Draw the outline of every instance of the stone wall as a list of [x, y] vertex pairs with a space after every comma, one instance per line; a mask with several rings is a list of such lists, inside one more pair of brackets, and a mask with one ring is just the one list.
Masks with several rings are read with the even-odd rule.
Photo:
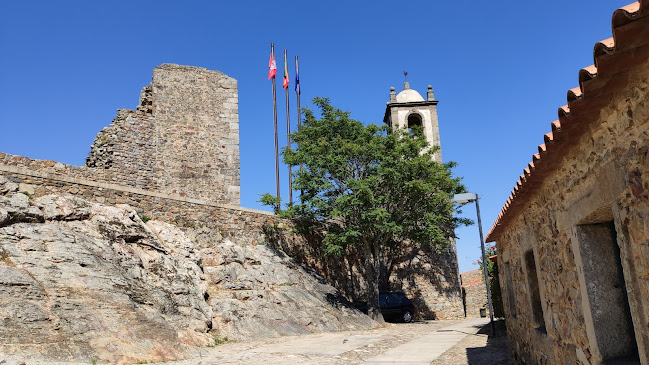
[[[390, 276], [388, 287], [382, 291], [402, 291], [413, 301], [417, 310], [416, 317], [420, 319], [447, 319], [460, 318], [464, 316], [460, 286], [455, 243], [451, 241], [445, 252], [438, 252], [431, 248], [425, 246], [413, 251], [408, 257], [397, 264]], [[339, 290], [350, 300], [354, 302], [365, 301], [365, 288], [362, 258], [346, 255], [333, 259], [325, 254], [320, 243], [323, 238], [315, 234], [305, 237], [288, 234], [290, 230], [274, 228], [266, 232], [269, 240], [299, 263], [312, 268], [328, 282]]]
[[488, 300], [486, 288], [483, 277], [485, 273], [480, 269], [475, 270], [469, 271], [461, 274], [463, 295], [465, 314], [466, 318], [477, 318], [481, 317], [480, 313], [480, 309], [488, 309]]
[[421, 248], [415, 257], [410, 260], [399, 265], [391, 277], [390, 286], [390, 291], [403, 291], [411, 297], [417, 308], [419, 319], [456, 319], [464, 316], [456, 248], [453, 239], [446, 251], [440, 252], [425, 247]]
[[95, 178], [103, 178], [104, 181], [121, 185], [136, 187], [147, 190], [156, 190], [159, 186], [156, 179], [156, 169], [154, 164], [157, 156], [154, 135], [154, 119], [149, 115], [144, 115], [138, 111], [120, 109], [112, 123], [97, 135], [86, 160], [86, 166], [90, 167]]
[[140, 105], [135, 110], [120, 109], [110, 126], [105, 128], [97, 135], [86, 162], [87, 166], [101, 171], [95, 178], [106, 182], [195, 198], [213, 202], [239, 205], [240, 201], [238, 102], [237, 82], [223, 73], [202, 68], [169, 64], [163, 64], [154, 70], [152, 83], [143, 89], [140, 95]]
[[244, 241], [248, 243], [261, 242], [264, 238], [264, 227], [281, 223], [272, 213], [225, 204], [220, 204], [179, 195], [157, 192], [87, 179], [94, 172], [92, 168], [72, 166], [45, 160], [31, 160], [27, 158], [0, 153], [0, 173], [19, 185], [21, 190], [34, 198], [50, 194], [72, 195], [81, 197], [86, 200], [104, 204], [128, 204], [137, 210], [143, 217], [152, 218], [175, 224], [182, 227], [196, 227], [203, 226], [219, 230], [221, 234], [236, 242]]
[[[649, 280], [649, 179], [649, 65], [646, 61], [628, 75], [628, 86], [612, 97], [599, 113], [599, 117], [579, 139], [566, 148], [553, 173], [528, 194], [524, 209], [514, 216], [497, 238], [498, 262], [510, 344], [515, 358], [524, 363], [551, 364], [599, 364], [605, 361], [617, 361], [627, 355], [639, 357], [641, 363], [649, 363]], [[618, 274], [618, 265], [623, 277], [613, 280]], [[607, 322], [607, 316], [616, 320]], [[630, 317], [631, 323], [623, 323]]]
[[[347, 260], [333, 260], [323, 254], [317, 237], [305, 238], [292, 232], [290, 223], [278, 218], [269, 212], [210, 202], [181, 195], [164, 193], [91, 180], [97, 170], [101, 173], [101, 169], [73, 166], [47, 160], [36, 160], [0, 153], [0, 174], [19, 184], [20, 190], [35, 198], [50, 194], [75, 195], [89, 201], [105, 204], [128, 204], [139, 212], [142, 217], [160, 220], [191, 229], [204, 228], [218, 231], [221, 236], [236, 243], [249, 244], [268, 242], [283, 250], [299, 263], [311, 268], [351, 300], [360, 298], [363, 294], [363, 284], [351, 278]], [[418, 308], [420, 318], [433, 319], [460, 318], [463, 314], [454, 244], [451, 250], [442, 254], [424, 250], [407, 262], [403, 263], [392, 277], [390, 290], [404, 291], [414, 300]], [[358, 275], [356, 268], [351, 269]]]

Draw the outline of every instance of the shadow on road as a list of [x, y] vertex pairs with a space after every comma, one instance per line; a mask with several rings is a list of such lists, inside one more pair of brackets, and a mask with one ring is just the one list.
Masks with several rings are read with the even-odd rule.
[[515, 365], [511, 359], [508, 345], [504, 320], [496, 320], [496, 336], [491, 336], [491, 324], [484, 325], [478, 332], [478, 335], [488, 335], [488, 337], [486, 345], [479, 347], [467, 347], [466, 350], [467, 363], [470, 365], [489, 364]]
[[[475, 335], [476, 333], [474, 332], [467, 332], [461, 331], [454, 329], [441, 329], [436, 331], [437, 332], [450, 332], [463, 333], [469, 335]], [[491, 334], [490, 329], [486, 332], [482, 333], [482, 332], [486, 327], [479, 325], [475, 325], [477, 326], [471, 326], [474, 328], [478, 328], [481, 330], [477, 333], [481, 334]]]

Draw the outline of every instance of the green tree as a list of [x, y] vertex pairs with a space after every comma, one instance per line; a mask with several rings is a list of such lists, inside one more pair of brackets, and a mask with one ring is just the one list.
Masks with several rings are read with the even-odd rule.
[[[319, 230], [325, 233], [322, 244], [326, 253], [332, 255], [357, 255], [362, 259], [367, 290], [368, 314], [374, 319], [383, 321], [378, 304], [380, 275], [387, 279], [394, 263], [393, 254], [408, 249], [416, 249], [417, 245], [431, 245], [440, 251], [447, 249], [456, 224], [467, 224], [468, 220], [453, 217], [452, 195], [466, 191], [458, 178], [452, 178], [450, 170], [454, 163], [440, 164], [432, 159], [435, 148], [428, 145], [420, 130], [390, 132], [387, 126], [365, 125], [349, 117], [349, 113], [333, 107], [326, 98], [314, 98], [313, 103], [321, 110], [321, 118], [317, 118], [311, 110], [304, 108], [305, 122], [292, 137], [297, 149], [285, 148], [282, 153], [285, 163], [300, 167], [294, 174], [293, 189], [301, 193], [297, 203], [277, 211], [281, 216], [298, 220], [300, 226], [310, 231]], [[278, 201], [267, 193], [260, 201], [277, 207]]]
[[[498, 254], [497, 253], [495, 245], [485, 247], [485, 253], [487, 264], [487, 270], [489, 277], [490, 288], [492, 299], [492, 304], [494, 312], [494, 317], [504, 317], [504, 309], [499, 281], [499, 272], [497, 263], [491, 260], [491, 257]], [[480, 267], [481, 272], [484, 272], [484, 266], [483, 268], [482, 257], [476, 261]], [[484, 283], [484, 275], [482, 275], [482, 280]]]

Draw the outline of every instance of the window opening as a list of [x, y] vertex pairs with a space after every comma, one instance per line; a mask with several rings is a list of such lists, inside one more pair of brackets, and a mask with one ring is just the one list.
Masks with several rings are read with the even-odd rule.
[[407, 125], [408, 130], [411, 134], [413, 130], [417, 131], [420, 135], [423, 131], [423, 126], [422, 119], [421, 115], [417, 114], [418, 113], [413, 113], [408, 116]]
[[507, 289], [507, 297], [508, 307], [510, 315], [514, 318], [517, 316], [515, 298], [513, 288], [513, 281], [511, 277], [510, 263], [504, 263], [504, 270], [505, 278]]
[[545, 332], [545, 323], [544, 321], [542, 304], [540, 296], [540, 291], [538, 281], [538, 277], [535, 259], [533, 251], [531, 250], [527, 252], [526, 251], [524, 259], [527, 272], [528, 288], [532, 307], [533, 317], [535, 324], [540, 331]]

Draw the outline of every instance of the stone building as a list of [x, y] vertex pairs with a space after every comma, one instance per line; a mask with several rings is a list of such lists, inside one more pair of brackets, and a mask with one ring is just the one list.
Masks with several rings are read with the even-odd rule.
[[483, 317], [480, 310], [485, 311], [485, 317], [488, 306], [488, 299], [485, 282], [484, 281], [484, 271], [480, 269], [475, 269], [461, 274], [463, 303], [464, 305], [465, 317], [470, 318], [474, 318]]
[[137, 110], [120, 109], [111, 125], [105, 128], [97, 135], [86, 162], [86, 166], [106, 170], [113, 175], [113, 182], [130, 186], [238, 206], [240, 201], [239, 137], [237, 81], [220, 72], [197, 67], [164, 64], [154, 69], [152, 83], [142, 90]]
[[551, 124], [552, 129], [524, 172], [487, 237], [487, 241], [497, 241], [501, 285], [511, 350], [515, 358], [521, 363], [556, 364], [649, 363], [649, 179], [649, 30], [649, 1], [643, 0], [615, 10], [612, 21], [612, 38], [597, 43], [594, 48], [594, 64], [579, 71], [579, 86], [567, 92], [568, 105], [558, 108], [559, 119]]

